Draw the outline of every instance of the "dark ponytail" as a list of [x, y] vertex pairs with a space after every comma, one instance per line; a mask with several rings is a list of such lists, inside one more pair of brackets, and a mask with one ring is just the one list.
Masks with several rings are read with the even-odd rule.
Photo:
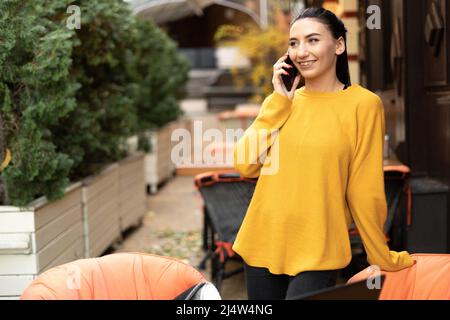
[[[301, 10], [292, 21], [290, 25], [291, 27], [297, 21], [301, 19], [308, 18], [312, 18], [316, 19], [328, 27], [333, 36], [337, 40], [342, 36], [346, 44], [347, 42], [346, 36], [347, 30], [342, 21], [332, 12], [323, 8], [310, 7], [312, 8], [306, 8]], [[349, 69], [347, 49], [347, 44], [345, 50], [345, 51], [337, 57], [336, 70], [336, 74], [339, 80], [345, 85], [350, 86], [351, 84]]]

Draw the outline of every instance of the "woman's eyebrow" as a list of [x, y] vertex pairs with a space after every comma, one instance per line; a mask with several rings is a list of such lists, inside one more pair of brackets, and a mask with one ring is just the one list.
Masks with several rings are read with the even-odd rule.
[[[308, 35], [304, 38], [309, 38], [313, 36], [321, 36], [321, 34], [317, 33], [312, 33]], [[293, 37], [288, 40], [298, 40], [297, 38]]]

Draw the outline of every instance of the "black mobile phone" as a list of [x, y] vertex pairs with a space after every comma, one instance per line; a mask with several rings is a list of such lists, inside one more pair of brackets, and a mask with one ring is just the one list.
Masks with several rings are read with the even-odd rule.
[[290, 74], [288, 75], [282, 74], [281, 77], [285, 86], [287, 90], [287, 91], [291, 91], [292, 87], [297, 76], [299, 72], [298, 70], [293, 63], [289, 56], [288, 55], [286, 61], [284, 62], [292, 66], [292, 68], [283, 68], [285, 67], [282, 68]]

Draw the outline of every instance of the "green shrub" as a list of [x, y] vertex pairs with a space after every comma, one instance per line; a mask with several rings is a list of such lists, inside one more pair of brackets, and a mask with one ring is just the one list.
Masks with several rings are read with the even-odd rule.
[[52, 200], [62, 195], [62, 191], [69, 182], [68, 173], [73, 161], [63, 152], [57, 149], [53, 142], [53, 134], [47, 129], [75, 109], [75, 92], [78, 84], [70, 77], [70, 72], [72, 48], [70, 40], [74, 33], [57, 23], [53, 23], [48, 17], [54, 8], [50, 6], [41, 6], [39, 1], [8, 0], [0, 2], [0, 33], [2, 38], [0, 44], [0, 128], [2, 132], [0, 144], [0, 155], [4, 155], [7, 146], [11, 151], [12, 157], [11, 164], [1, 173], [0, 201], [6, 204], [25, 205], [37, 196], [44, 194]]
[[68, 114], [55, 126], [51, 129], [55, 134], [55, 144], [75, 161], [70, 176], [71, 180], [77, 180], [97, 172], [106, 165], [126, 156], [123, 146], [126, 137], [136, 132], [136, 112], [134, 98], [131, 93], [133, 85], [127, 75], [127, 57], [132, 56], [133, 40], [132, 35], [135, 31], [135, 20], [125, 3], [119, 0], [85, 0], [73, 2], [81, 7], [81, 28], [77, 30], [73, 50], [71, 75], [82, 85], [76, 94], [77, 108]]
[[[0, 3], [0, 164], [8, 148], [12, 153], [12, 161], [0, 175], [0, 203], [22, 206], [39, 196], [44, 195], [53, 200], [63, 195], [63, 190], [69, 183], [96, 173], [105, 166], [126, 156], [125, 140], [131, 135], [159, 127], [181, 115], [177, 100], [181, 98], [189, 67], [188, 62], [177, 53], [176, 44], [162, 31], [150, 22], [138, 21], [131, 13], [127, 4], [121, 0], [59, 0], [37, 1], [7, 0]], [[78, 5], [81, 10], [81, 29], [72, 31], [67, 28], [66, 21], [69, 15], [66, 11], [70, 4]]]
[[169, 122], [178, 118], [182, 115], [182, 111], [179, 107], [177, 100], [183, 98], [184, 90], [184, 85], [188, 78], [188, 73], [190, 66], [187, 60], [182, 56], [178, 54], [176, 43], [167, 36], [164, 32], [151, 22], [138, 20], [136, 25], [137, 29], [134, 43], [136, 47], [134, 51], [134, 55], [129, 59], [133, 61], [129, 66], [128, 74], [136, 85], [135, 89], [135, 93], [138, 121], [138, 127], [140, 131], [156, 127], [160, 127]]

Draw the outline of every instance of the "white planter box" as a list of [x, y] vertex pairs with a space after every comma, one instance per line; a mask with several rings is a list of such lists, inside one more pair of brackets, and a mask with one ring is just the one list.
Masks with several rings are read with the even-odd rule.
[[147, 210], [146, 190], [145, 171], [145, 153], [139, 152], [119, 162], [118, 184], [119, 192], [119, 221], [120, 229], [122, 232], [133, 226], [138, 226]]
[[[171, 122], [171, 128], [169, 138], [171, 140], [171, 136], [173, 131], [179, 128], [181, 129], [185, 129], [190, 133], [191, 137], [191, 139], [193, 139], [192, 130], [192, 121], [187, 118], [183, 118], [176, 121]], [[173, 147], [180, 143], [180, 141], [176, 140], [175, 141], [170, 141], [171, 145], [169, 156], [170, 162], [169, 160], [170, 171], [172, 175], [174, 175], [178, 166], [182, 164], [178, 163], [175, 163], [171, 158], [171, 154]], [[193, 143], [193, 140], [190, 141]], [[192, 154], [192, 150], [191, 148], [191, 152]]]
[[121, 234], [119, 224], [119, 165], [116, 163], [109, 166], [96, 176], [89, 177], [83, 180], [82, 200], [85, 256], [87, 258], [100, 256], [104, 252], [114, 243], [121, 240]]
[[84, 257], [83, 232], [81, 198], [81, 182], [70, 186], [66, 191], [66, 195], [61, 199], [50, 203], [43, 197], [38, 199], [25, 208], [21, 208], [9, 206], [0, 206], [0, 299], [17, 299], [28, 284], [39, 274], [46, 270], [55, 266], [79, 259]]
[[148, 132], [152, 149], [152, 151], [146, 155], [145, 161], [146, 179], [146, 183], [148, 184], [151, 193], [156, 193], [160, 183], [165, 181], [174, 176], [176, 171], [176, 164], [172, 162], [171, 155], [172, 147], [176, 142], [171, 142], [171, 135], [173, 131], [178, 128], [184, 128], [188, 129], [189, 124], [189, 120], [185, 119], [182, 119], [174, 121], [167, 124], [158, 130]]

